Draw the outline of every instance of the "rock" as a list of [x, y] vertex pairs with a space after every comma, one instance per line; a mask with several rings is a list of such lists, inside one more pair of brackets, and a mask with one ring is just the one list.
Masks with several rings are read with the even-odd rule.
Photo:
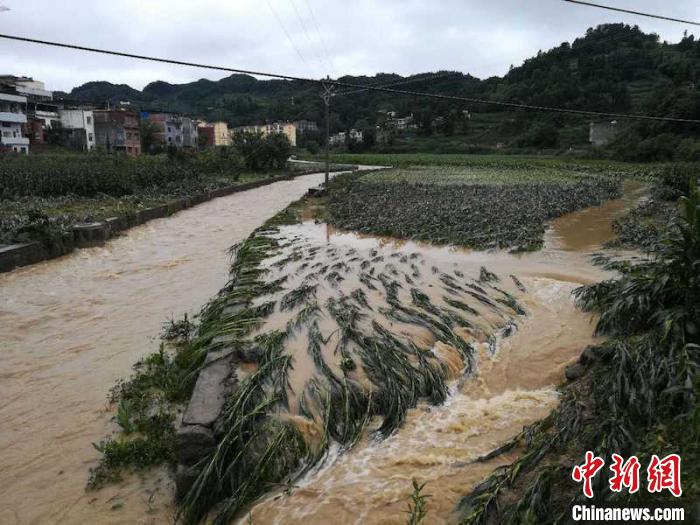
[[594, 350], [595, 347], [591, 346], [587, 346], [581, 354], [579, 359], [579, 363], [585, 366], [589, 366], [599, 359], [596, 354]]
[[179, 464], [190, 466], [196, 463], [212, 451], [216, 444], [213, 433], [210, 429], [199, 425], [188, 425], [182, 424], [178, 430], [176, 436], [176, 457]]
[[264, 349], [257, 345], [245, 345], [236, 349], [235, 354], [238, 359], [242, 362], [247, 363], [258, 363], [262, 360], [264, 353]]
[[586, 370], [586, 369], [581, 363], [577, 363], [572, 365], [567, 366], [565, 370], [565, 376], [568, 381], [573, 381], [583, 376]]
[[615, 349], [610, 346], [600, 345], [602, 346], [596, 346], [591, 348], [593, 352], [597, 358], [606, 363], [611, 361], [615, 354]]
[[227, 380], [232, 372], [230, 360], [227, 355], [230, 351], [209, 351], [203, 368], [200, 372], [187, 408], [183, 416], [183, 423], [189, 425], [199, 425], [205, 427], [210, 427], [219, 415], [224, 404], [226, 392], [229, 386]]
[[198, 468], [191, 466], [178, 465], [175, 476], [176, 492], [176, 498], [179, 500], [183, 499], [196, 480], [201, 470]]

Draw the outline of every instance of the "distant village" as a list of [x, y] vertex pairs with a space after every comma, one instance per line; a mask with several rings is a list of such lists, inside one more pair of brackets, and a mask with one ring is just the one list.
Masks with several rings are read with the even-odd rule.
[[233, 135], [238, 132], [258, 132], [264, 135], [280, 133], [286, 136], [293, 147], [297, 145], [297, 134], [319, 131], [317, 123], [306, 120], [291, 122], [278, 122], [230, 128], [227, 122], [210, 122], [176, 113], [137, 111], [127, 102], [100, 106], [88, 103], [72, 103], [68, 101], [55, 99], [52, 91], [47, 90], [43, 82], [27, 77], [1, 75], [0, 80], [0, 152], [11, 152], [27, 154], [48, 149], [51, 145], [58, 145], [73, 150], [90, 152], [97, 149], [110, 153], [122, 153], [132, 156], [142, 155], [142, 122], [147, 121], [153, 124], [153, 138], [156, 146], [162, 149], [169, 147], [189, 149], [200, 149], [231, 145]]

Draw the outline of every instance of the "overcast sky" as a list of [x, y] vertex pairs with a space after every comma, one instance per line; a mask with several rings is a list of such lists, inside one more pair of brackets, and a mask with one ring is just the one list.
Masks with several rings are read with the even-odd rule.
[[[72, 43], [231, 67], [315, 77], [392, 72], [403, 75], [444, 69], [461, 71], [482, 78], [506, 73], [511, 64], [516, 65], [536, 53], [582, 35], [588, 27], [607, 22], [638, 24], [644, 31], [658, 33], [663, 40], [678, 41], [686, 29], [700, 36], [699, 27], [623, 14], [552, 0], [199, 0], [118, 0], [114, 1], [46, 0], [0, 0], [0, 6], [10, 7], [10, 11], [0, 10], [0, 33]], [[27, 75], [46, 82], [49, 89], [66, 91], [89, 80], [102, 80], [127, 84], [139, 89], [154, 80], [182, 83], [202, 78], [219, 79], [228, 74], [185, 67], [169, 66], [0, 40], [0, 73]], [[684, 19], [700, 20], [700, 0], [597, 0], [601, 3]]]

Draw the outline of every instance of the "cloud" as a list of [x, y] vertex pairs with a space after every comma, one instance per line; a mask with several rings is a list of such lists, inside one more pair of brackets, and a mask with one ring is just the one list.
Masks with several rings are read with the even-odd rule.
[[[664, 39], [677, 42], [686, 28], [691, 32], [695, 27], [574, 5], [557, 0], [444, 0], [440, 1], [410, 0], [357, 1], [283, 0], [190, 1], [176, 0], [123, 0], [119, 2], [32, 0], [0, 0], [12, 10], [0, 13], [0, 32], [237, 68], [317, 77], [386, 72], [409, 74], [443, 69], [463, 71], [482, 78], [505, 73], [511, 64], [516, 65], [538, 52], [583, 35], [587, 28], [606, 22], [624, 22], [638, 25], [646, 32], [657, 32]], [[144, 62], [0, 40], [3, 73], [25, 75], [45, 81], [50, 89], [66, 90], [91, 80], [105, 80], [141, 88], [155, 79], [178, 83], [204, 78], [219, 79], [227, 73]], [[613, 5], [700, 21], [700, 5], [694, 0], [680, 0], [666, 4], [650, 0], [623, 0]]]

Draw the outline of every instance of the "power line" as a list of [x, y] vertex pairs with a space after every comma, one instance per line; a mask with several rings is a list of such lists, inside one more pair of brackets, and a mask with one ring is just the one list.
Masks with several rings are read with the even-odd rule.
[[328, 68], [324, 65], [318, 50], [314, 47], [310, 37], [305, 23], [298, 9], [294, 0], [289, 0], [291, 4], [304, 33], [306, 39], [310, 46], [314, 49], [314, 53], [321, 67], [322, 73], [324, 69], [326, 69], [325, 73], [329, 74]]
[[310, 14], [317, 34], [322, 45], [326, 59], [331, 64], [331, 69], [335, 74], [337, 71], [334, 64], [324, 40], [322, 34], [319, 29], [319, 25], [309, 0], [305, 0], [305, 3]]
[[614, 11], [642, 16], [664, 20], [700, 26], [700, 22], [691, 21], [647, 13], [598, 4], [593, 3], [580, 0], [562, 0], [566, 2]]
[[605, 117], [642, 120], [676, 122], [700, 124], [700, 120], [638, 114], [629, 114], [583, 110], [525, 104], [443, 94], [402, 90], [384, 86], [370, 86], [329, 79], [316, 79], [289, 75], [255, 71], [176, 60], [102, 49], [17, 36], [0, 34], [0, 38], [50, 46], [155, 62], [258, 76], [310, 83], [318, 85], [340, 87], [358, 90], [367, 90], [383, 92], [401, 95], [489, 105], [546, 112], [582, 115], [586, 116]]
[[398, 81], [385, 84], [381, 84], [373, 85], [360, 89], [344, 91], [336, 93], [335, 96], [343, 96], [355, 94], [368, 91], [372, 87], [390, 87], [423, 81], [434, 80], [451, 76], [459, 75], [461, 73], [455, 72], [445, 72], [447, 73], [424, 74], [424, 76], [416, 77], [405, 80]]
[[293, 40], [290, 34], [287, 30], [281, 19], [269, 0], [266, 0], [268, 6], [270, 10], [273, 14], [278, 24], [281, 28], [290, 44], [304, 64], [309, 68], [309, 65], [305, 58], [296, 45]]

